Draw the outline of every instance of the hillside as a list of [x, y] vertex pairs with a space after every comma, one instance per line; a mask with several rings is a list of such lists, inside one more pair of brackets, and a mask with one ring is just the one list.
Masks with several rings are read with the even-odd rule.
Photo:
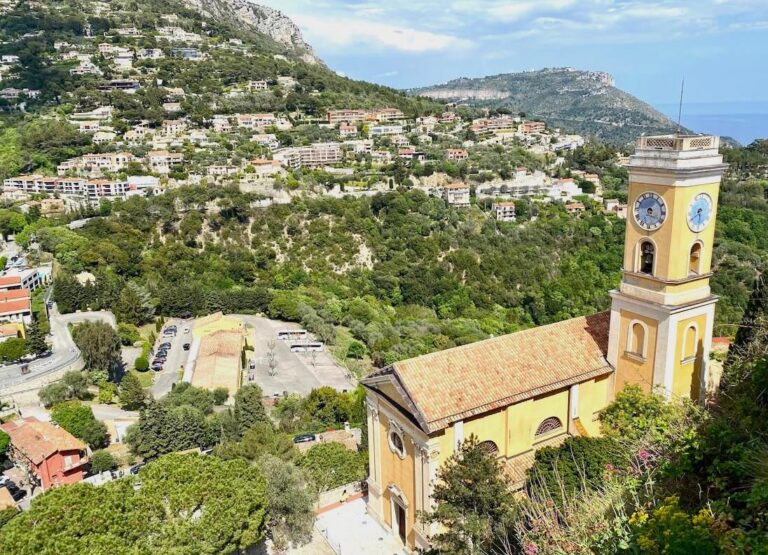
[[461, 78], [436, 86], [410, 90], [409, 93], [446, 101], [464, 103], [482, 108], [505, 109], [515, 112], [523, 112], [529, 117], [541, 118], [551, 126], [558, 127], [581, 134], [590, 135], [615, 143], [628, 143], [641, 134], [666, 133], [676, 130], [676, 124], [652, 107], [633, 96], [615, 87], [613, 79], [609, 74], [603, 72], [581, 71], [570, 68], [555, 68], [528, 72], [504, 74], [473, 79]]
[[255, 31], [266, 35], [291, 52], [296, 54], [304, 61], [311, 64], [322, 63], [309, 45], [305, 42], [299, 29], [290, 19], [277, 10], [245, 0], [184, 0], [187, 5], [204, 15], [216, 18], [219, 21], [224, 21], [236, 27], [246, 25]]
[[[408, 114], [420, 113], [426, 106], [440, 107], [437, 103], [410, 98], [394, 89], [343, 78], [324, 66], [305, 42], [295, 25], [278, 11], [239, 0], [116, 0], [111, 2], [54, 0], [49, 2], [23, 2], [0, 9], [0, 54], [6, 57], [0, 67], [4, 92], [0, 97], [0, 107], [12, 115], [45, 110], [56, 105], [69, 111], [110, 104], [117, 110], [118, 117], [130, 123], [141, 120], [160, 121], [169, 114], [163, 113], [161, 88], [182, 88], [189, 94], [174, 117], [205, 117], [231, 88], [251, 80], [266, 80], [271, 88], [237, 102], [239, 111], [301, 111], [309, 116], [320, 115], [328, 108], [359, 108], [396, 107]], [[140, 90], [127, 94], [110, 86], [110, 81], [118, 79], [135, 81]], [[291, 78], [286, 82], [278, 83], [278, 78]]]

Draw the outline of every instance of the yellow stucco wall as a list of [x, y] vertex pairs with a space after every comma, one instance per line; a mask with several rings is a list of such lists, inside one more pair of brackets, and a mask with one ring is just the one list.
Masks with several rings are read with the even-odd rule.
[[414, 445], [408, 440], [404, 439], [405, 457], [401, 459], [399, 455], [390, 449], [388, 436], [389, 430], [389, 421], [386, 416], [380, 415], [378, 436], [380, 450], [383, 494], [384, 501], [382, 518], [389, 527], [393, 526], [390, 502], [392, 494], [387, 489], [390, 484], [395, 484], [404, 494], [409, 505], [407, 513], [408, 520], [406, 528], [408, 545], [413, 546], [415, 542], [413, 527], [415, 523], [416, 483]]
[[[693, 243], [698, 240], [703, 243], [701, 267], [700, 274], [710, 271], [717, 204], [719, 188], [719, 183], [687, 187], [673, 187], [635, 182], [631, 182], [629, 186], [628, 202], [632, 211], [638, 195], [647, 192], [655, 192], [664, 199], [667, 209], [667, 219], [661, 227], [653, 231], [647, 231], [639, 227], [635, 221], [633, 213], [629, 215], [628, 220], [624, 258], [624, 270], [636, 271], [636, 247], [642, 238], [651, 238], [656, 245], [655, 276], [667, 280], [676, 280], [688, 278], [688, 254]], [[687, 223], [687, 215], [691, 200], [700, 193], [707, 193], [713, 200], [713, 212], [708, 226], [698, 234], [691, 231]]]
[[578, 406], [579, 418], [582, 424], [588, 432], [590, 436], [597, 436], [600, 432], [599, 422], [595, 418], [598, 412], [605, 408], [611, 398], [612, 392], [612, 380], [610, 375], [606, 375], [584, 383], [580, 384], [579, 389], [579, 401]]
[[567, 419], [569, 396], [568, 389], [563, 389], [538, 398], [527, 400], [508, 407], [507, 411], [508, 425], [508, 445], [506, 456], [511, 457], [528, 451], [534, 446], [534, 433], [543, 420], [553, 416], [559, 418], [566, 430], [568, 423]]
[[[703, 344], [707, 320], [707, 315], [701, 315], [696, 317], [683, 320], [677, 324], [676, 333], [675, 370], [673, 384], [673, 394], [676, 396], [689, 397], [695, 400], [700, 400], [701, 396], [700, 387], [703, 364], [702, 355], [704, 348]], [[685, 353], [686, 345], [686, 332], [691, 325], [695, 325], [698, 331], [695, 343], [695, 351], [697, 355], [694, 359], [690, 357], [690, 351]]]
[[[650, 318], [623, 309], [620, 314], [619, 348], [616, 374], [615, 391], [621, 391], [626, 384], [638, 384], [645, 392], [652, 389], [658, 326], [658, 322]], [[641, 360], [628, 354], [628, 332], [630, 324], [636, 320], [646, 323], [647, 332], [647, 345], [645, 353], [645, 359]]]

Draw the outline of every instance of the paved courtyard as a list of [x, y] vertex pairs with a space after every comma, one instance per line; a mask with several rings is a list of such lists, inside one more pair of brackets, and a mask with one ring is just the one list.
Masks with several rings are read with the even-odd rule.
[[398, 538], [387, 531], [366, 512], [365, 498], [355, 500], [318, 515], [315, 527], [325, 536], [337, 555], [406, 555], [403, 547]]
[[[294, 353], [290, 351], [290, 342], [277, 339], [277, 331], [287, 329], [300, 329], [298, 324], [282, 322], [256, 316], [237, 316], [248, 326], [249, 342], [253, 341], [254, 350], [252, 356], [256, 366], [255, 370], [248, 370], [243, 383], [248, 383], [248, 374], [253, 375], [255, 383], [259, 385], [267, 396], [281, 395], [285, 392], [306, 395], [313, 389], [323, 386], [331, 386], [339, 391], [350, 390], [356, 388], [356, 381], [347, 377], [348, 372], [334, 360], [330, 352], [326, 350], [315, 353]], [[273, 349], [276, 365], [270, 376], [269, 353]]]

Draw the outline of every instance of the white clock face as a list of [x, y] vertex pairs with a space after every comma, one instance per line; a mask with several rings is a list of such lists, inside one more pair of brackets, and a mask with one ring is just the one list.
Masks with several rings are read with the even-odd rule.
[[688, 225], [691, 230], [697, 233], [706, 228], [711, 218], [713, 210], [713, 205], [711, 197], [705, 193], [700, 193], [694, 197], [690, 204], [687, 216]]
[[654, 230], [659, 228], [665, 222], [667, 211], [665, 203], [662, 197], [655, 193], [651, 192], [646, 192], [638, 196], [634, 204], [634, 217], [637, 224], [642, 228], [648, 230]]

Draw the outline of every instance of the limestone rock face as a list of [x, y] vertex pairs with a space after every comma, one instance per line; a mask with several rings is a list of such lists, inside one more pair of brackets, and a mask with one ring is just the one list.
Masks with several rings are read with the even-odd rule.
[[300, 30], [293, 21], [278, 10], [251, 2], [247, 0], [185, 0], [187, 5], [205, 15], [225, 20], [235, 24], [244, 25], [269, 37], [292, 53], [297, 55], [307, 63], [318, 64], [322, 63], [313, 50], [304, 40]]

